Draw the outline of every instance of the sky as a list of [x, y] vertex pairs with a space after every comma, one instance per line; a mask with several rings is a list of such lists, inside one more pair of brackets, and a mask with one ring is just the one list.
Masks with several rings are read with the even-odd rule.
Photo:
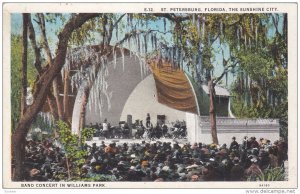
[[[58, 39], [56, 33], [61, 26], [63, 25], [61, 20], [57, 20], [56, 23], [52, 23], [48, 22], [45, 23], [46, 27], [46, 33], [49, 43], [49, 45], [52, 50], [52, 52], [55, 50]], [[12, 15], [11, 13], [11, 31], [13, 34], [17, 34], [21, 35], [22, 33], [22, 14], [17, 13], [13, 13]], [[39, 38], [38, 34], [40, 34], [40, 31], [37, 22], [35, 21], [34, 20], [33, 16], [31, 16], [33, 26], [37, 35], [37, 41], [39, 40], [38, 37]]]

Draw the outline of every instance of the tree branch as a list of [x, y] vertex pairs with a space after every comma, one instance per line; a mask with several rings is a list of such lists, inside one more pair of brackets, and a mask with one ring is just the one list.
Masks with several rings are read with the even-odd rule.
[[118, 46], [122, 44], [129, 38], [133, 36], [146, 33], [146, 34], [150, 34], [152, 32], [156, 32], [164, 34], [171, 33], [173, 32], [169, 31], [163, 32], [159, 30], [154, 30], [150, 29], [148, 30], [134, 30], [125, 34], [124, 38], [120, 40], [120, 41], [115, 44], [115, 46]]
[[[29, 13], [29, 38], [31, 42], [31, 44], [34, 50], [35, 56], [35, 63], [34, 65], [36, 69], [38, 72], [39, 76], [43, 73], [41, 63], [41, 57], [40, 48], [37, 46], [35, 32], [33, 25], [31, 21], [31, 17]], [[47, 97], [48, 105], [54, 118], [57, 119], [58, 119], [57, 107], [54, 97], [50, 91], [48, 92], [47, 93]], [[36, 81], [38, 81], [39, 78], [38, 77]]]
[[278, 30], [278, 21], [276, 21], [275, 17], [272, 13], [271, 16], [273, 17], [271, 17], [276, 31], [276, 34], [280, 34]]
[[[39, 26], [42, 33], [42, 39], [45, 51], [46, 51], [48, 62], [50, 65], [51, 66], [53, 65], [53, 61], [51, 51], [48, 42], [46, 34], [45, 23], [44, 13], [38, 13], [37, 16], [39, 22]], [[56, 102], [58, 113], [60, 119], [64, 120], [64, 116], [62, 104], [60, 99], [59, 95], [61, 92], [59, 88], [60, 85], [62, 85], [62, 83], [60, 79], [59, 80], [57, 76], [54, 79], [52, 84], [53, 88], [53, 92]], [[59, 73], [58, 75], [60, 75]]]
[[48, 42], [46, 35], [45, 24], [44, 14], [40, 13], [39, 13], [37, 14], [36, 14], [38, 19], [39, 23], [38, 22], [41, 31], [42, 33], [41, 32], [42, 37], [43, 45], [47, 55], [48, 61], [51, 67], [52, 63], [52, 56], [50, 48]]
[[29, 14], [27, 13], [23, 13], [22, 16], [23, 20], [23, 24], [22, 43], [22, 71], [21, 81], [22, 85], [21, 96], [21, 117], [22, 117], [26, 110], [27, 106], [26, 102], [27, 90], [27, 64], [28, 46], [28, 30]]
[[33, 19], [38, 25], [40, 22], [38, 20], [34, 19]]
[[230, 68], [234, 68], [239, 62], [240, 61], [234, 61], [236, 62], [230, 65], [227, 65], [230, 59], [232, 59], [232, 56], [230, 51], [229, 50], [230, 54], [229, 54], [230, 56], [228, 60], [225, 60], [224, 55], [224, 51], [222, 48], [223, 63], [224, 69], [221, 75], [213, 80], [213, 84], [216, 85], [224, 76], [228, 71], [229, 73]]
[[212, 38], [212, 42], [210, 44], [212, 45], [219, 37], [221, 33], [219, 32], [217, 36], [213, 39]]
[[41, 74], [42, 73], [41, 60], [40, 48], [37, 46], [35, 32], [33, 25], [31, 21], [31, 17], [29, 14], [29, 38], [31, 42], [32, 48], [34, 49], [35, 57], [35, 62], [34, 66], [35, 66], [39, 74]]
[[174, 14], [164, 13], [153, 13], [154, 16], [159, 17], [163, 17], [168, 19], [176, 23], [179, 23], [184, 21], [190, 19], [190, 16], [178, 16]]
[[222, 73], [219, 77], [213, 79], [213, 81], [214, 85], [218, 83], [224, 76], [226, 73], [230, 71], [230, 68], [234, 68], [239, 62], [237, 60], [236, 62], [232, 64], [225, 67], [223, 72]]
[[34, 90], [34, 95], [35, 99], [32, 105], [28, 107], [25, 113], [17, 125], [16, 129], [14, 134], [20, 134], [20, 138], [23, 138], [23, 135], [26, 135], [28, 131], [30, 125], [43, 104], [47, 95], [47, 91], [56, 75], [60, 72], [64, 64], [65, 60], [68, 43], [69, 39], [71, 35], [74, 30], [80, 27], [88, 20], [100, 15], [97, 13], [89, 13], [87, 14], [79, 14], [69, 20], [63, 29], [58, 36], [59, 41], [58, 42], [58, 46], [56, 52], [56, 56], [53, 61], [53, 65], [48, 68], [40, 77], [39, 81], [35, 84], [37, 85], [35, 92]]
[[122, 14], [124, 15], [121, 15], [115, 23], [110, 25], [109, 29], [108, 40], [108, 44], [110, 44], [112, 37], [112, 33], [114, 28], [117, 27], [118, 24], [126, 14]]
[[115, 28], [122, 19], [126, 14], [124, 14], [120, 16], [117, 21], [113, 24], [112, 28]]

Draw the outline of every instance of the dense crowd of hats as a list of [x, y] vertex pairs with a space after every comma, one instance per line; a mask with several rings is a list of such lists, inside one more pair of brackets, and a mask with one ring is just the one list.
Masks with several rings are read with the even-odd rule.
[[[233, 136], [230, 146], [224, 145], [196, 143], [192, 144], [181, 144], [174, 142], [162, 142], [158, 141], [154, 142], [129, 143], [119, 144], [114, 143], [106, 144], [103, 141], [99, 147], [95, 143], [91, 146], [85, 145], [83, 149], [88, 150], [88, 155], [84, 158], [85, 164], [81, 166], [79, 174], [82, 180], [92, 178], [98, 175], [110, 177], [108, 180], [113, 181], [214, 181], [237, 181], [254, 180], [261, 174], [264, 169], [282, 166], [287, 157], [287, 143], [282, 139], [272, 143], [268, 140], [262, 138], [257, 142], [255, 137], [249, 138], [245, 137], [239, 144]], [[67, 162], [64, 155], [63, 149], [60, 149], [57, 141], [51, 142], [48, 140], [41, 142], [35, 142], [31, 140], [26, 146], [26, 159], [25, 164], [26, 180], [30, 181], [34, 180], [41, 181], [59, 181], [66, 178], [66, 176], [59, 177], [59, 175], [66, 173], [66, 168]]]

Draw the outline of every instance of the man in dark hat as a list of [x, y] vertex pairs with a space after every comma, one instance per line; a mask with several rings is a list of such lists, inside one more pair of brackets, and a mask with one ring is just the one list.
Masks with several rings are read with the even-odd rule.
[[168, 130], [168, 126], [164, 123], [162, 126], [162, 129], [163, 137], [167, 137]]
[[257, 142], [255, 137], [254, 136], [250, 138], [250, 140], [249, 145], [250, 143], [250, 148], [259, 148], [259, 146], [258, 142]]
[[246, 149], [245, 150], [249, 149], [250, 145], [249, 144], [248, 137], [246, 136], [244, 136], [242, 143], [242, 149]]
[[238, 150], [239, 149], [239, 145], [236, 140], [236, 137], [232, 137], [232, 142], [231, 142], [229, 150], [232, 151], [233, 149]]
[[120, 152], [122, 153], [123, 152], [127, 152], [128, 148], [128, 147], [127, 143], [123, 143], [123, 147], [122, 145]]
[[146, 123], [146, 127], [149, 128], [150, 128], [151, 122], [150, 114], [148, 113], [147, 112]]
[[139, 125], [137, 127], [137, 132], [135, 134], [135, 138], [140, 139], [141, 139], [145, 131], [145, 127], [143, 126], [143, 122], [142, 119], [139, 123]]

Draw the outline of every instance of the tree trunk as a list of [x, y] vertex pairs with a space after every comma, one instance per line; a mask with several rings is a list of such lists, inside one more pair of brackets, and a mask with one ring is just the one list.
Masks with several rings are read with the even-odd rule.
[[217, 129], [216, 125], [216, 121], [215, 104], [215, 88], [214, 84], [212, 80], [211, 79], [208, 83], [209, 92], [210, 98], [210, 110], [209, 108], [210, 120], [211, 130], [212, 140], [214, 144], [218, 144]]
[[60, 93], [59, 88], [59, 84], [57, 76], [55, 79], [54, 77], [53, 84], [53, 94], [55, 98], [57, 108], [59, 119], [64, 121], [65, 120], [64, 115], [63, 108], [60, 97], [59, 96]]
[[57, 111], [57, 107], [56, 105], [54, 96], [52, 95], [50, 91], [49, 90], [47, 97], [48, 107], [49, 105], [50, 111], [55, 121], [56, 119], [56, 122], [59, 118], [58, 112]]
[[46, 99], [47, 92], [50, 88], [52, 82], [58, 73], [59, 74], [65, 62], [68, 41], [71, 35], [74, 30], [80, 27], [88, 20], [96, 17], [101, 14], [95, 13], [89, 13], [87, 14], [79, 14], [71, 18], [58, 36], [58, 44], [56, 52], [56, 56], [53, 61], [53, 65], [49, 67], [41, 74], [40, 79], [36, 82], [34, 94], [34, 101], [32, 105], [28, 106], [23, 116], [18, 123], [12, 137], [12, 144], [13, 158], [16, 162], [16, 166], [13, 177], [15, 181], [21, 180], [22, 170], [22, 165], [24, 161], [24, 156], [19, 154], [25, 153], [25, 149], [22, 145], [22, 141], [24, 141], [27, 134], [30, 126], [32, 122], [38, 113], [41, 109]]
[[64, 112], [64, 116], [65, 120], [67, 120], [70, 124], [71, 122], [71, 118], [69, 114], [70, 114], [69, 111], [69, 91], [70, 81], [69, 72], [70, 71], [66, 70], [64, 72], [64, 95], [63, 102]]
[[81, 131], [85, 126], [85, 121], [86, 109], [89, 97], [90, 89], [90, 87], [86, 86], [84, 89], [82, 98], [81, 102], [80, 115], [80, 121], [78, 134], [80, 138], [81, 136]]
[[22, 84], [21, 95], [21, 118], [24, 113], [25, 113], [26, 109], [26, 105], [27, 87], [27, 56], [28, 38], [28, 29], [29, 15], [28, 13], [24, 13], [23, 16], [23, 35], [22, 40], [23, 38], [22, 44], [23, 42], [22, 59], [22, 76], [21, 80]]
[[69, 163], [69, 159], [66, 155], [66, 163], [68, 175], [68, 180], [72, 179], [71, 178], [70, 168]]
[[[41, 13], [37, 15], [39, 21], [38, 23], [41, 31], [44, 48], [46, 52], [48, 62], [51, 67], [53, 65], [53, 61], [51, 51], [48, 42], [46, 34], [45, 23], [44, 15], [45, 14]], [[61, 84], [62, 84], [60, 80], [57, 75], [57, 77], [55, 77], [52, 84], [53, 88], [53, 94], [55, 98], [58, 112], [59, 119], [64, 120], [64, 115], [63, 106], [61, 100], [59, 96], [60, 92], [60, 89], [59, 91]]]
[[23, 164], [24, 164], [25, 146], [25, 140], [26, 134], [18, 133], [14, 133], [12, 136], [12, 144], [14, 149], [12, 149], [13, 160], [12, 163], [12, 171], [14, 172], [12, 176], [12, 180], [15, 181], [22, 181], [24, 178], [24, 169]]
[[[31, 17], [29, 13], [29, 23], [28, 28], [29, 38], [31, 42], [31, 44], [35, 54], [35, 63], [34, 65], [39, 75], [40, 77], [42, 73], [41, 59], [41, 55], [40, 50], [37, 45], [36, 40], [35, 31], [31, 21]], [[47, 101], [49, 108], [55, 120], [58, 120], [59, 118], [57, 110], [57, 105], [56, 107], [55, 99], [50, 90], [48, 92]]]

